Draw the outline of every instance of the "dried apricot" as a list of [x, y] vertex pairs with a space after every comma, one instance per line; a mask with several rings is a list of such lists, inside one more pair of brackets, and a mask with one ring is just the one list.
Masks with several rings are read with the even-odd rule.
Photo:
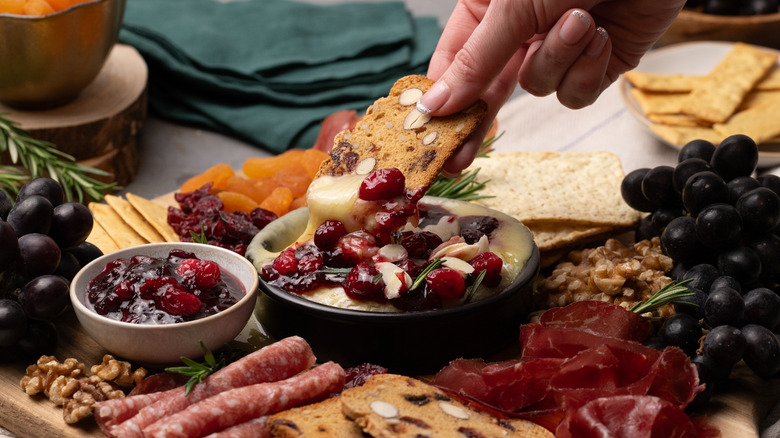
[[305, 169], [306, 173], [310, 179], [314, 179], [317, 173], [322, 162], [327, 158], [328, 158], [328, 154], [322, 151], [315, 149], [308, 149], [304, 151], [302, 157], [301, 164]]
[[45, 0], [29, 0], [25, 3], [24, 10], [24, 14], [29, 15], [44, 15], [56, 12], [54, 8]]
[[274, 189], [268, 197], [264, 201], [260, 203], [260, 207], [273, 212], [280, 217], [288, 212], [293, 199], [293, 195], [289, 188], [282, 186]]
[[241, 211], [249, 213], [260, 205], [250, 197], [240, 193], [227, 191], [222, 191], [216, 194], [224, 204], [224, 211], [230, 212]]
[[247, 178], [237, 175], [233, 175], [226, 180], [224, 190], [226, 191], [240, 193], [251, 198], [258, 203], [265, 199], [270, 192], [270, 189], [266, 192], [262, 191], [256, 187], [255, 180]]
[[290, 211], [303, 207], [307, 206], [307, 201], [305, 196], [300, 196], [295, 198], [294, 198], [292, 202], [289, 207]]
[[83, 2], [85, 0], [45, 0], [57, 11], [64, 10], [76, 4]]
[[24, 14], [26, 0], [0, 0], [0, 13], [17, 14], [19, 15]]
[[271, 179], [290, 189], [294, 197], [301, 196], [305, 194], [312, 179], [307, 174], [305, 169], [300, 164], [296, 164], [279, 169], [273, 176]]
[[263, 199], [267, 198], [271, 193], [275, 189], [282, 185], [271, 177], [265, 177], [263, 178], [255, 179], [254, 182], [255, 189], [259, 194], [259, 196]]
[[299, 149], [291, 149], [279, 155], [265, 158], [252, 157], [247, 159], [242, 166], [242, 170], [245, 175], [251, 178], [259, 178], [272, 176], [280, 169], [293, 165], [299, 164], [300, 159], [304, 151]]
[[186, 181], [179, 190], [183, 193], [191, 192], [198, 189], [207, 183], [213, 182], [213, 187], [211, 188], [215, 191], [224, 190], [227, 179], [235, 174], [234, 170], [228, 164], [222, 163], [211, 167], [202, 173], [194, 176]]

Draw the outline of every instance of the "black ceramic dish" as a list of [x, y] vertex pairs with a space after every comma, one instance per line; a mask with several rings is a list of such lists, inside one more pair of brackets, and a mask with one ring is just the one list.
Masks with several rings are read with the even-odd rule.
[[455, 358], [482, 358], [495, 353], [519, 341], [519, 326], [525, 322], [531, 306], [532, 284], [539, 270], [539, 252], [534, 244], [532, 255], [514, 281], [505, 289], [494, 295], [461, 307], [428, 311], [400, 313], [381, 313], [342, 309], [313, 302], [261, 281], [255, 313], [268, 334], [277, 339], [293, 335], [300, 335], [309, 342], [320, 362], [332, 360], [346, 367], [368, 362], [386, 367], [392, 372], [415, 374], [434, 373]]

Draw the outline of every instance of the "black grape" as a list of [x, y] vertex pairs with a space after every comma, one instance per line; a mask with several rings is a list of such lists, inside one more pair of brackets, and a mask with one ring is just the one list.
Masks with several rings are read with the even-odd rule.
[[731, 180], [727, 184], [729, 191], [729, 204], [734, 205], [741, 196], [753, 189], [761, 187], [759, 181], [749, 176], [741, 176]]
[[708, 294], [699, 289], [688, 286], [688, 291], [694, 295], [676, 299], [673, 303], [674, 310], [677, 314], [684, 313], [691, 315], [698, 321], [704, 318], [704, 307]]
[[40, 177], [31, 180], [24, 184], [20, 189], [16, 198], [17, 203], [27, 198], [27, 197], [35, 195], [44, 197], [55, 207], [64, 201], [64, 191], [61, 185], [54, 179], [46, 177]]
[[662, 338], [668, 345], [680, 347], [689, 356], [694, 354], [699, 345], [699, 340], [702, 335], [702, 330], [697, 319], [692, 315], [684, 313], [676, 313], [665, 320], [659, 331]]
[[767, 278], [780, 277], [780, 243], [780, 237], [772, 233], [767, 233], [762, 235], [752, 236], [745, 239], [745, 245], [754, 251], [759, 257], [761, 264], [761, 278]]
[[696, 139], [687, 143], [683, 146], [678, 154], [678, 162], [682, 162], [690, 158], [695, 158], [702, 159], [709, 162], [715, 150], [715, 146], [709, 141], [701, 139]]
[[13, 200], [11, 196], [6, 192], [0, 188], [0, 217], [4, 222], [7, 218], [9, 212], [13, 206]]
[[2, 272], [9, 268], [15, 263], [19, 256], [19, 249], [18, 240], [12, 226], [8, 223], [4, 221], [0, 221], [0, 247], [3, 251], [0, 251], [0, 272]]
[[762, 287], [750, 290], [743, 296], [744, 304], [744, 318], [746, 322], [763, 326], [772, 329], [776, 327], [780, 324], [780, 297], [770, 289]]
[[682, 193], [682, 201], [686, 210], [693, 215], [697, 214], [704, 208], [709, 205], [716, 203], [724, 203], [728, 202], [728, 189], [725, 180], [717, 174], [711, 171], [697, 172], [689, 178], [684, 187]]
[[679, 200], [677, 193], [675, 192], [672, 178], [674, 170], [671, 166], [658, 166], [649, 170], [645, 175], [642, 181], [641, 186], [642, 192], [645, 198], [655, 205], [660, 206], [668, 206], [678, 204]]
[[735, 208], [742, 218], [743, 225], [745, 232], [753, 234], [758, 234], [770, 231], [777, 225], [780, 220], [780, 197], [770, 189], [763, 187], [759, 187], [744, 194], [736, 201]]
[[37, 233], [23, 235], [18, 239], [20, 251], [20, 263], [21, 273], [29, 278], [33, 278], [42, 275], [50, 274], [54, 272], [59, 264], [61, 255], [61, 251], [53, 239], [46, 235]]
[[66, 250], [74, 248], [86, 240], [90, 233], [93, 227], [93, 216], [87, 207], [81, 203], [73, 202], [66, 202], [55, 207], [53, 211], [53, 219], [49, 235], [57, 242], [61, 249]]
[[91, 243], [85, 241], [73, 249], [69, 250], [76, 258], [81, 266], [85, 266], [92, 261], [103, 255], [102, 251], [98, 247]]
[[723, 366], [728, 367], [733, 366], [742, 359], [746, 348], [746, 340], [740, 329], [732, 326], [722, 325], [713, 328], [705, 337], [702, 346], [703, 353], [717, 363]]
[[677, 262], [696, 259], [702, 252], [701, 245], [696, 234], [696, 230], [695, 219], [689, 216], [681, 216], [672, 220], [665, 229], [660, 239], [663, 252]]
[[27, 283], [23, 288], [19, 296], [19, 300], [23, 307], [27, 316], [33, 319], [40, 319], [49, 320], [53, 319], [62, 313], [67, 307], [69, 303], [69, 282], [62, 277], [57, 275], [43, 275], [35, 278]]
[[677, 165], [674, 170], [673, 175], [673, 184], [675, 191], [680, 195], [689, 177], [696, 173], [703, 171], [711, 171], [711, 167], [708, 161], [700, 158], [688, 158]]
[[743, 298], [736, 290], [726, 287], [722, 287], [711, 292], [705, 301], [704, 308], [705, 321], [712, 327], [727, 325], [732, 325], [737, 326], [741, 325], [744, 318], [744, 312], [745, 304]]
[[720, 276], [718, 269], [713, 265], [705, 263], [700, 263], [688, 269], [683, 277], [683, 280], [691, 279], [692, 281], [686, 285], [690, 288], [695, 288], [704, 291], [709, 291], [714, 280]]
[[696, 218], [696, 230], [699, 240], [706, 246], [715, 249], [726, 249], [734, 246], [740, 241], [742, 230], [742, 221], [740, 216], [735, 208], [728, 204], [719, 203], [710, 205], [701, 210]]
[[772, 174], [765, 174], [767, 175], [758, 176], [757, 180], [762, 186], [770, 189], [780, 196], [780, 176]]
[[710, 161], [712, 167], [726, 182], [740, 176], [750, 176], [756, 168], [758, 157], [758, 149], [756, 143], [750, 137], [740, 134], [736, 134], [728, 137], [721, 142], [715, 150]]
[[642, 182], [645, 175], [651, 170], [648, 168], [641, 168], [630, 172], [624, 177], [621, 183], [621, 193], [622, 197], [627, 204], [633, 208], [640, 211], [650, 212], [656, 208], [656, 205], [647, 199], [642, 192]]
[[656, 235], [662, 234], [667, 225], [675, 218], [680, 216], [683, 214], [679, 209], [662, 207], [655, 210], [650, 217], [651, 223]]
[[7, 221], [12, 225], [18, 237], [20, 237], [26, 234], [35, 233], [47, 234], [50, 230], [53, 217], [53, 207], [51, 203], [48, 199], [38, 195], [32, 195], [22, 200], [17, 202], [9, 212]]
[[712, 283], [708, 292], [711, 292], [721, 287], [730, 287], [735, 290], [741, 294], [742, 293], [741, 284], [737, 280], [729, 276], [723, 275], [716, 278]]
[[52, 355], [56, 349], [58, 342], [58, 338], [55, 325], [51, 321], [45, 320], [36, 320], [30, 319], [28, 322], [27, 331], [17, 344], [18, 349], [25, 358], [36, 359], [42, 355]]
[[718, 363], [708, 356], [701, 354], [697, 354], [691, 358], [691, 362], [696, 365], [701, 380], [708, 385], [713, 384], [718, 384], [724, 382], [729, 376], [732, 370], [732, 366], [724, 365]]
[[22, 337], [26, 331], [27, 325], [27, 318], [21, 305], [17, 302], [11, 299], [4, 298], [0, 300], [0, 347], [9, 347], [15, 345]]
[[721, 274], [733, 277], [742, 284], [751, 284], [758, 280], [761, 273], [762, 265], [760, 257], [751, 249], [745, 246], [741, 246], [722, 252], [718, 257], [718, 268]]
[[780, 342], [775, 334], [768, 329], [762, 326], [753, 324], [748, 324], [742, 328], [743, 336], [746, 342], [746, 347], [744, 353], [744, 359], [746, 364], [760, 377], [768, 379], [776, 375], [780, 372]]
[[82, 266], [79, 263], [77, 258], [70, 252], [62, 252], [61, 255], [60, 262], [53, 274], [66, 278], [65, 279], [71, 282]]

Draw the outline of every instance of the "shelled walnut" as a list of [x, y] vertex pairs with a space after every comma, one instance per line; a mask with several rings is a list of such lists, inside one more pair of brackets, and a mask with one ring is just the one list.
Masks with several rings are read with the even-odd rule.
[[140, 367], [134, 370], [129, 362], [116, 360], [113, 356], [107, 354], [102, 358], [102, 363], [94, 365], [90, 368], [91, 375], [87, 376], [85, 365], [74, 358], [68, 358], [60, 362], [53, 356], [41, 356], [36, 363], [27, 367], [26, 374], [20, 381], [21, 388], [30, 396], [42, 393], [58, 406], [63, 406], [63, 418], [68, 424], [72, 424], [91, 414], [93, 404], [98, 401], [124, 397], [125, 393], [119, 387], [130, 387], [136, 385], [146, 376], [147, 371]]

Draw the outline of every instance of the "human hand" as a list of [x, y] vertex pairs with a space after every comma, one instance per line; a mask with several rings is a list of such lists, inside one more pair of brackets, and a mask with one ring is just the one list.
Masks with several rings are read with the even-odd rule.
[[444, 169], [445, 174], [456, 175], [471, 163], [499, 109], [509, 97], [518, 83], [532, 95], [543, 96], [556, 92], [559, 101], [571, 109], [581, 108], [593, 103], [599, 95], [623, 73], [633, 68], [672, 22], [684, 4], [686, 0], [640, 0], [624, 1], [602, 0], [460, 0], [448, 21], [429, 66], [428, 76], [438, 81], [419, 101], [420, 109], [436, 116], [448, 115], [463, 109], [480, 98], [488, 103], [488, 113], [483, 125], [447, 163]]

